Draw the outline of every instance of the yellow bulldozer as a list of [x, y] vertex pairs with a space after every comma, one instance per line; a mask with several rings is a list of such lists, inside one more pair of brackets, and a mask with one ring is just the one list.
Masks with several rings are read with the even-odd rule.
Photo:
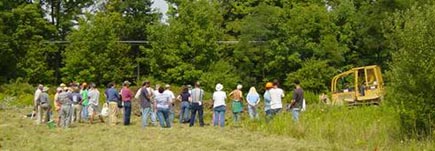
[[384, 94], [384, 82], [382, 76], [380, 67], [376, 65], [371, 65], [373, 66], [368, 66], [353, 68], [345, 72], [339, 74], [333, 77], [331, 84], [332, 104], [337, 105], [357, 105], [372, 104], [379, 105], [383, 98]]

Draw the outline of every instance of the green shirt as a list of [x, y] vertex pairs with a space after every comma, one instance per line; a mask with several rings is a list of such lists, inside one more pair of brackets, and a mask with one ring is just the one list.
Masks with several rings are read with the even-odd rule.
[[89, 102], [88, 94], [88, 90], [83, 90], [79, 93], [82, 95], [82, 101], [83, 99], [82, 104], [82, 105], [87, 106], [88, 106]]

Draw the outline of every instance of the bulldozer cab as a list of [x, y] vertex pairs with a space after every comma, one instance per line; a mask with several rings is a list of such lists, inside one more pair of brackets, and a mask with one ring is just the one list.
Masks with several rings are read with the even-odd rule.
[[374, 65], [372, 66], [367, 66], [363, 67], [353, 68], [347, 71], [334, 76], [331, 83], [332, 101], [333, 104], [341, 105], [345, 105], [374, 104], [379, 104], [383, 97], [384, 90], [383, 87], [384, 82], [382, 77], [381, 70], [379, 66]]

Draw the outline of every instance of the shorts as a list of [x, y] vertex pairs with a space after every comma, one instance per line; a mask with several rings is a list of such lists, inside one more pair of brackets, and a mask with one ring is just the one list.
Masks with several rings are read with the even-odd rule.
[[88, 109], [89, 113], [88, 111], [89, 115], [92, 115], [93, 112], [97, 113], [97, 115], [101, 112], [99, 111], [98, 107], [99, 109], [98, 105], [90, 104], [89, 105]]

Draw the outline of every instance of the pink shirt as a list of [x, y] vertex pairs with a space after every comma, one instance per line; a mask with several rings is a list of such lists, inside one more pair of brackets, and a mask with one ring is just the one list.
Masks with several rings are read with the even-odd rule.
[[126, 87], [123, 87], [121, 90], [122, 101], [131, 101], [131, 100], [133, 96], [133, 95], [130, 89]]

